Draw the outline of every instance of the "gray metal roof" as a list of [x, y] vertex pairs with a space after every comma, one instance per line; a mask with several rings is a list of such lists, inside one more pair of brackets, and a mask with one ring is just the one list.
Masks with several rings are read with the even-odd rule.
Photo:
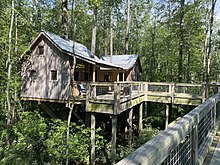
[[[113, 64], [107, 61], [105, 61], [92, 54], [92, 52], [86, 47], [82, 44], [77, 42], [74, 43], [72, 40], [64, 39], [61, 37], [50, 32], [44, 31], [41, 32], [44, 34], [62, 50], [69, 53], [73, 55], [74, 54], [82, 58], [98, 64], [103, 65], [107, 67], [121, 68], [121, 66]], [[73, 51], [73, 44], [75, 45], [75, 49]], [[72, 52], [75, 51], [75, 53]]]
[[[130, 55], [113, 55], [112, 58], [112, 62], [113, 64], [121, 66], [123, 69], [128, 70], [134, 66], [139, 56], [140, 55], [134, 54]], [[110, 62], [110, 56], [108, 55], [106, 56], [102, 56], [101, 59], [103, 59], [105, 61]]]

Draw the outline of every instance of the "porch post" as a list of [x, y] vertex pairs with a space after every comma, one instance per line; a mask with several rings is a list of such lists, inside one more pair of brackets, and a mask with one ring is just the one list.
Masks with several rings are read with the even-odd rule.
[[92, 72], [93, 70], [92, 78], [92, 82], [95, 82], [95, 65], [93, 65]]
[[119, 71], [117, 71], [117, 82], [119, 82]]

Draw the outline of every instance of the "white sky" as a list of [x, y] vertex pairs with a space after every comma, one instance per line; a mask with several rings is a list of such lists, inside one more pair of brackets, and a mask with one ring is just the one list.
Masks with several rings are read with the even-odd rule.
[[220, 19], [220, 0], [217, 0], [216, 7], [215, 5], [216, 17], [219, 21]]

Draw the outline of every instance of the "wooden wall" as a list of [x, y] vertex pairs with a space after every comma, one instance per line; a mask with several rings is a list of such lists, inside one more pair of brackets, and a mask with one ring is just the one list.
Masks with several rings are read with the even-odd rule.
[[[69, 60], [69, 56], [63, 54], [52, 44], [45, 37], [41, 37], [33, 48], [29, 58], [24, 64], [23, 62], [22, 71], [22, 82], [21, 97], [37, 98], [48, 99], [67, 99], [68, 89], [68, 74]], [[52, 80], [51, 77], [52, 71], [57, 71], [57, 80]], [[39, 46], [43, 46], [44, 54], [39, 55]], [[37, 73], [33, 73], [34, 70]]]

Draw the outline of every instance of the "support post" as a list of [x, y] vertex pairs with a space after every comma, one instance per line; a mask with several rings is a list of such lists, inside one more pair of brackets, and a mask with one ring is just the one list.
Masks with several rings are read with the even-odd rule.
[[213, 104], [214, 102], [214, 107], [212, 109], [212, 117], [213, 125], [213, 129], [215, 129], [216, 125], [216, 101], [214, 99]]
[[192, 165], [197, 165], [198, 163], [198, 124], [196, 121], [195, 126], [192, 131]]
[[120, 84], [118, 83], [114, 83], [114, 107], [113, 114], [115, 114], [115, 115], [119, 113], [121, 112], [119, 112], [120, 110]]
[[169, 121], [169, 106], [170, 105], [166, 104], [165, 117], [165, 129], [169, 128], [168, 127]]
[[92, 82], [95, 82], [95, 66], [94, 64], [92, 70], [93, 68], [93, 71]]
[[90, 89], [91, 91], [90, 86], [88, 82], [86, 85], [86, 94], [85, 109], [86, 115], [85, 120], [85, 124], [88, 126], [90, 126], [91, 120], [90, 118], [90, 114], [86, 112], [89, 112], [89, 105], [90, 91]]
[[142, 124], [143, 116], [143, 104], [145, 103], [141, 103], [139, 109], [139, 133], [141, 133], [143, 129], [143, 122]]
[[148, 83], [145, 83], [144, 86], [145, 99], [144, 100], [144, 115], [146, 118], [147, 114], [147, 103], [148, 95], [147, 97], [148, 91]]
[[131, 145], [132, 143], [132, 137], [133, 131], [132, 127], [133, 113], [133, 108], [131, 108], [129, 112], [129, 117], [128, 121], [129, 125], [129, 131], [128, 144]]
[[95, 127], [96, 123], [95, 114], [93, 113], [91, 113], [91, 165], [95, 165]]
[[117, 117], [116, 115], [112, 115], [112, 138], [111, 143], [112, 143], [111, 147], [112, 145], [111, 152], [111, 165], [115, 165], [115, 163], [116, 159], [115, 161], [116, 155], [116, 142], [117, 128]]
[[117, 71], [117, 77], [116, 75], [117, 81], [118, 83], [119, 81], [119, 71]]
[[206, 84], [202, 84], [202, 102], [205, 102], [206, 98]]

